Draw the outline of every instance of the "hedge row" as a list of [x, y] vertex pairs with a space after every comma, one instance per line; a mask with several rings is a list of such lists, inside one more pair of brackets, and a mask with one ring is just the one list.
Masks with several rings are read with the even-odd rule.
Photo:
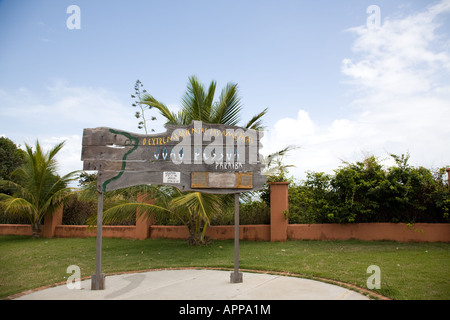
[[378, 159], [373, 156], [354, 164], [346, 163], [332, 174], [309, 172], [305, 181], [300, 184], [292, 183], [289, 190], [290, 216], [290, 223], [360, 223], [367, 222], [444, 223], [449, 222], [450, 202], [450, 194], [445, 169], [430, 170], [423, 167], [413, 167], [408, 164], [408, 156], [399, 156], [391, 155], [395, 161], [395, 165], [385, 168], [380, 163]]

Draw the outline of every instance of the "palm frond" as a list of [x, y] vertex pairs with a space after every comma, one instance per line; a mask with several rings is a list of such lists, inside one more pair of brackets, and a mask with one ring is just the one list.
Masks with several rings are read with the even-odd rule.
[[15, 182], [8, 180], [0, 180], [0, 188], [10, 191], [14, 196], [22, 198], [29, 199], [29, 200], [33, 198], [33, 195], [25, 188], [21, 185]]
[[66, 187], [58, 190], [52, 194], [52, 196], [47, 198], [47, 200], [41, 204], [40, 209], [42, 211], [48, 213], [52, 213], [61, 205], [68, 201], [70, 196], [72, 195], [76, 195], [80, 192], [71, 188]]
[[76, 174], [82, 171], [74, 171], [67, 174], [61, 177], [57, 177], [57, 179], [51, 179], [46, 189], [45, 198], [50, 199], [54, 197], [59, 201], [74, 191], [71, 187], [67, 187], [70, 182], [77, 180]]
[[263, 129], [262, 124], [262, 120], [261, 118], [267, 113], [268, 109], [269, 108], [265, 108], [263, 111], [256, 115], [246, 124], [245, 128], [257, 130], [259, 130]]
[[32, 219], [37, 218], [38, 214], [37, 208], [31, 203], [25, 199], [7, 195], [2, 194], [1, 200], [2, 198], [1, 204], [5, 211], [11, 214], [21, 216], [26, 216]]
[[212, 113], [213, 111], [214, 99], [216, 87], [217, 83], [214, 81], [212, 81], [209, 86], [208, 91], [204, 99], [202, 114], [202, 121], [209, 122], [210, 122]]
[[198, 192], [191, 192], [185, 193], [179, 196], [174, 198], [170, 203], [173, 207], [186, 208], [195, 212], [199, 213], [202, 218], [205, 222], [209, 223], [211, 216], [221, 210], [221, 202], [220, 198], [216, 195], [210, 194], [205, 194]]
[[[121, 203], [117, 204], [103, 212], [103, 223], [106, 224], [119, 223], [134, 217], [138, 211], [139, 216], [143, 214], [162, 213], [168, 213], [171, 211], [169, 209], [153, 204], [149, 204], [138, 202], [131, 202], [128, 200], [123, 200]], [[96, 223], [96, 217], [94, 216], [88, 219], [88, 224], [92, 225]]]
[[171, 123], [181, 125], [190, 124], [191, 121], [189, 119], [186, 113], [181, 110], [176, 113], [173, 113], [173, 117], [174, 121]]
[[[47, 167], [51, 170], [55, 169], [56, 171], [56, 167], [57, 163], [55, 158], [58, 152], [62, 149], [65, 144], [65, 141], [62, 141], [62, 142], [58, 144], [52, 148], [44, 154], [44, 162], [46, 162], [48, 163]], [[37, 141], [36, 145], [40, 144]]]
[[237, 84], [232, 83], [228, 83], [226, 87], [222, 91], [217, 104], [216, 104], [212, 114], [212, 123], [217, 123], [231, 125], [237, 125], [240, 120], [240, 113], [242, 109], [240, 99], [238, 95], [238, 89]]
[[158, 110], [162, 116], [166, 118], [168, 123], [175, 124], [182, 124], [177, 122], [177, 118], [175, 114], [169, 110], [167, 106], [157, 100], [152, 96], [149, 94], [144, 94], [140, 103], [143, 104], [150, 106], [150, 108], [154, 108]]
[[270, 167], [273, 163], [275, 161], [281, 157], [285, 156], [287, 153], [293, 150], [300, 148], [299, 146], [292, 145], [288, 145], [288, 146], [265, 157], [263, 161], [266, 167]]
[[182, 112], [186, 114], [186, 119], [189, 123], [184, 124], [189, 124], [193, 120], [202, 120], [202, 109], [204, 101], [205, 93], [203, 85], [201, 85], [196, 76], [190, 76], [188, 84], [185, 93], [182, 98], [181, 104], [182, 108]]

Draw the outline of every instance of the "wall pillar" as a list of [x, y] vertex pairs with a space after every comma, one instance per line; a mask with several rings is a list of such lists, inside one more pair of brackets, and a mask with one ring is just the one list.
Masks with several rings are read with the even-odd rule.
[[60, 205], [60, 206], [56, 208], [54, 212], [52, 214], [48, 214], [44, 216], [44, 223], [42, 231], [42, 236], [47, 238], [51, 238], [55, 236], [55, 230], [57, 225], [62, 225], [63, 209], [63, 204]]
[[[142, 240], [145, 239], [149, 238], [150, 234], [150, 227], [154, 222], [154, 220], [153, 215], [149, 216], [148, 214], [140, 214], [141, 210], [140, 212], [139, 208], [136, 212], [136, 239]], [[155, 200], [153, 199], [148, 199], [148, 196], [144, 194], [138, 194], [137, 199], [138, 202], [140, 202], [148, 204], [154, 204]]]
[[448, 168], [446, 168], [446, 169], [448, 176], [448, 187], [450, 191], [450, 167]]
[[272, 242], [277, 241], [287, 241], [287, 234], [288, 218], [287, 214], [289, 209], [288, 196], [288, 182], [270, 182], [270, 221], [271, 225], [270, 230], [270, 238]]

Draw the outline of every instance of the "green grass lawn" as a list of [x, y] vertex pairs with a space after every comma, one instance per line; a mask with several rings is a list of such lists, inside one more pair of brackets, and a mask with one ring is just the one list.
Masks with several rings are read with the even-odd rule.
[[[367, 279], [370, 275], [366, 271], [369, 265], [378, 265], [381, 271], [381, 289], [373, 291], [393, 299], [450, 299], [450, 244], [442, 243], [400, 243], [388, 241], [371, 242], [351, 240], [347, 241], [290, 241], [282, 243], [240, 241], [240, 268], [247, 269], [295, 273], [310, 278], [318, 277], [340, 281], [365, 288]], [[0, 298], [41, 286], [65, 281], [69, 275], [66, 271], [69, 265], [79, 265], [82, 277], [87, 277], [95, 273], [95, 238], [71, 238], [36, 239], [20, 236], [0, 236]], [[234, 259], [234, 241], [214, 241], [210, 246], [190, 247], [184, 240], [129, 240], [104, 238], [103, 243], [103, 272], [108, 273], [159, 268], [202, 267], [233, 268]]]

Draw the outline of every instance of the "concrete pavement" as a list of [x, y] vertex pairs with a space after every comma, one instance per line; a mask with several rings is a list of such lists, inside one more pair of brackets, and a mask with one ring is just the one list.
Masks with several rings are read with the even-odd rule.
[[130, 299], [135, 300], [369, 300], [366, 296], [346, 288], [318, 281], [286, 276], [267, 274], [243, 272], [243, 283], [230, 283], [230, 271], [190, 269], [186, 270], [164, 270], [106, 276], [105, 290], [91, 290], [91, 280], [82, 280], [80, 289], [69, 289], [67, 285], [62, 285], [34, 292], [19, 297], [16, 299], [31, 300], [126, 300]]

